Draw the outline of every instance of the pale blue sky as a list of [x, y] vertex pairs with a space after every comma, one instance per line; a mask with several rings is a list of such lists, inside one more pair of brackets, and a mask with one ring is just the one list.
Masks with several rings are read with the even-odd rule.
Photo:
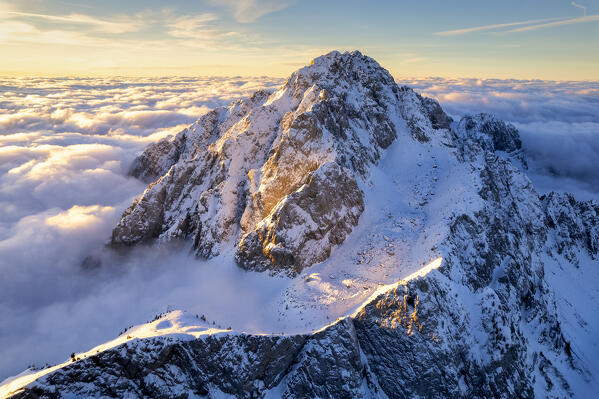
[[377, 59], [396, 76], [415, 76], [533, 78], [568, 80], [599, 79], [599, 0], [573, 2], [568, 0], [518, 1], [454, 1], [430, 0], [426, 1], [256, 0], [136, 1], [108, 0], [102, 1], [22, 0], [0, 1], [0, 53], [3, 59], [0, 75], [261, 75], [284, 76], [312, 58], [333, 49], [348, 50], [357, 49]]

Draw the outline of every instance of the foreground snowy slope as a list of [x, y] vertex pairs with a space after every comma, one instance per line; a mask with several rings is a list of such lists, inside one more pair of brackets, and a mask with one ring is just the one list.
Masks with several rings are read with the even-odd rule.
[[282, 286], [279, 296], [264, 310], [272, 320], [246, 333], [213, 330], [200, 319], [178, 312], [128, 332], [120, 338], [52, 369], [19, 377], [3, 386], [3, 394], [19, 391], [18, 396], [128, 396], [181, 397], [232, 395], [242, 397], [487, 397], [580, 396], [598, 393], [599, 349], [593, 339], [599, 331], [598, 259], [599, 245], [599, 206], [556, 193], [540, 198], [525, 174], [526, 163], [516, 128], [486, 114], [474, 115], [453, 123], [437, 103], [395, 83], [386, 70], [358, 52], [341, 54], [334, 51], [293, 74], [276, 93], [263, 92], [211, 112], [174, 138], [150, 146], [135, 162], [131, 173], [152, 183], [125, 213], [112, 235], [111, 246], [119, 249], [142, 243], [183, 241], [182, 247], [210, 261], [198, 261], [198, 267], [229, 267], [235, 263], [246, 269], [274, 273], [273, 282]]

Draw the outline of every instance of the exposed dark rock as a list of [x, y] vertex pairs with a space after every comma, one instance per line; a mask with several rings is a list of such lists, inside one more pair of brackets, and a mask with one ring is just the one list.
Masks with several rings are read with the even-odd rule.
[[185, 145], [185, 136], [187, 133], [187, 129], [175, 136], [163, 139], [156, 143], [151, 144], [143, 153], [134, 160], [130, 168], [129, 175], [137, 178], [146, 183], [150, 183], [156, 180], [167, 172], [170, 167], [178, 162]]
[[458, 139], [464, 142], [476, 142], [483, 150], [492, 152], [497, 151], [512, 152], [520, 150], [522, 146], [518, 130], [512, 125], [496, 118], [493, 115], [482, 113], [474, 115], [468, 115], [463, 117], [458, 123], [455, 130]]
[[545, 223], [551, 233], [550, 237], [554, 242], [554, 247], [557, 254], [564, 256], [568, 261], [578, 265], [578, 251], [582, 248], [593, 259], [598, 259], [599, 251], [599, 205], [594, 201], [576, 201], [572, 195], [552, 192], [550, 194], [541, 198], [545, 215]]

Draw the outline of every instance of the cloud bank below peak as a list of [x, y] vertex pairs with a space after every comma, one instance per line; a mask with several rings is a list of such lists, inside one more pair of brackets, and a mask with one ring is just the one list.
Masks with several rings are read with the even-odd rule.
[[[142, 322], [180, 300], [179, 288], [192, 283], [186, 290], [192, 296], [202, 281], [210, 281], [203, 275], [190, 281], [190, 273], [160, 267], [173, 259], [163, 256], [161, 262], [143, 257], [156, 266], [150, 274], [134, 262], [128, 267], [121, 265], [122, 259], [112, 259], [109, 268], [98, 274], [81, 269], [82, 259], [102, 247], [123, 211], [146, 185], [125, 175], [135, 155], [151, 142], [178, 132], [210, 109], [249, 95], [259, 89], [273, 89], [281, 84], [280, 78], [232, 78], [42, 78], [0, 79], [0, 273], [0, 314], [11, 322], [0, 325], [3, 355], [0, 359], [0, 381], [23, 370], [34, 361], [58, 362], [67, 354], [113, 338], [118, 331], [133, 322]], [[196, 264], [187, 261], [185, 253], [177, 263], [191, 270]], [[143, 303], [139, 309], [121, 305], [128, 302]], [[148, 298], [147, 284], [154, 288], [152, 298]], [[173, 294], [154, 295], [161, 289]]]

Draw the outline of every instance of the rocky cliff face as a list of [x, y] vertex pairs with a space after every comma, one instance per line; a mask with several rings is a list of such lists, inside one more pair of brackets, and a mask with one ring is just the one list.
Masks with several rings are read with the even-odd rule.
[[327, 259], [333, 246], [341, 244], [356, 225], [364, 208], [363, 195], [354, 177], [345, 169], [333, 162], [328, 162], [307, 176], [307, 180], [299, 189], [290, 194], [275, 207], [267, 218], [260, 221], [256, 228], [243, 236], [238, 245], [237, 258], [241, 267], [262, 271], [275, 267], [297, 273], [304, 268]]
[[[134, 163], [131, 174], [146, 181], [156, 179], [125, 213], [112, 234], [111, 246], [119, 247], [157, 240], [192, 239], [197, 256], [209, 257], [219, 254], [222, 244], [232, 240], [238, 243], [238, 260], [243, 268], [282, 270], [293, 274], [314, 263], [326, 259], [332, 247], [341, 243], [357, 223], [363, 206], [360, 191], [352, 180], [367, 177], [369, 166], [377, 163], [382, 153], [397, 137], [397, 120], [406, 119], [414, 138], [427, 142], [437, 129], [447, 132], [449, 119], [434, 100], [424, 98], [407, 88], [399, 88], [389, 73], [371, 59], [357, 52], [342, 54], [334, 52], [295, 72], [279, 90], [273, 93], [259, 92], [250, 98], [213, 111], [173, 138], [151, 145]], [[315, 192], [317, 184], [322, 198], [331, 193], [347, 190], [348, 198], [338, 210], [309, 210], [307, 198]], [[311, 226], [297, 237], [289, 237], [291, 224]], [[294, 217], [296, 222], [282, 221]], [[326, 180], [318, 178], [327, 173]], [[319, 171], [326, 164], [327, 171]]]
[[482, 113], [475, 115], [468, 115], [462, 118], [457, 125], [454, 132], [460, 142], [466, 145], [474, 142], [485, 151], [504, 151], [509, 153], [522, 149], [522, 144], [517, 129], [512, 125], [500, 120], [491, 115]]
[[[453, 122], [436, 102], [398, 85], [375, 61], [357, 53], [334, 52], [295, 72], [275, 93], [258, 92], [254, 97], [211, 112], [174, 138], [150, 146], [134, 164], [133, 174], [145, 180], [156, 179], [125, 213], [112, 235], [113, 247], [179, 238], [191, 240], [196, 254], [209, 258], [229, 244], [239, 265], [254, 271], [281, 271], [294, 276], [331, 259], [335, 252], [357, 251], [360, 258], [352, 268], [365, 270], [375, 253], [383, 252], [381, 264], [405, 258], [424, 267], [424, 259], [443, 258], [439, 268], [423, 267], [397, 284], [379, 290], [355, 311], [316, 332], [282, 335], [255, 335], [190, 327], [167, 333], [160, 332], [159, 324], [180, 316], [173, 314], [142, 327], [152, 334], [131, 333], [113, 345], [44, 374], [17, 392], [23, 383], [6, 390], [20, 397], [124, 396], [155, 397], [215, 397], [356, 398], [471, 397], [484, 398], [591, 396], [598, 392], [597, 371], [584, 360], [583, 334], [593, 335], [585, 320], [574, 330], [563, 312], [564, 293], [551, 284], [570, 270], [596, 268], [599, 255], [599, 206], [594, 202], [580, 202], [565, 193], [539, 196], [521, 167], [524, 159], [517, 129], [484, 113]], [[375, 230], [388, 228], [397, 236], [384, 237], [384, 251], [362, 249], [347, 238], [370, 231], [366, 214], [382, 216], [373, 223]], [[385, 170], [398, 191], [378, 187], [384, 160], [392, 166]], [[386, 203], [402, 203], [390, 212], [386, 205], [377, 210], [379, 193], [390, 193]], [[407, 199], [396, 193], [414, 193]]]
[[589, 255], [593, 260], [597, 260], [597, 255], [599, 251], [599, 205], [594, 201], [578, 201], [571, 195], [552, 192], [548, 195], [541, 197], [542, 205], [545, 212], [545, 224], [550, 230], [550, 238], [552, 242], [550, 249], [552, 253], [562, 256], [575, 266], [579, 266], [579, 255], [580, 251]]

